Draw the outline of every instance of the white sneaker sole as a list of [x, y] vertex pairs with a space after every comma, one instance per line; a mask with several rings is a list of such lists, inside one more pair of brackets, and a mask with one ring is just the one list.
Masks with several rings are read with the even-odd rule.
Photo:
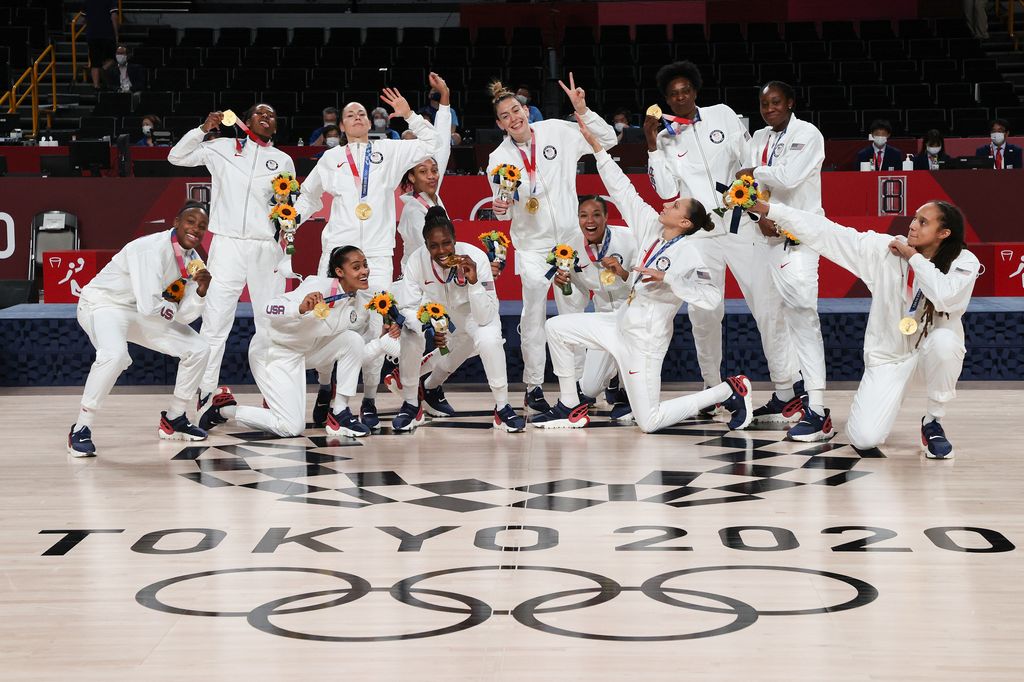
[[800, 421], [802, 413], [798, 412], [790, 417], [786, 417], [780, 413], [758, 416], [754, 416], [751, 421], [751, 424], [794, 424]]
[[741, 424], [734, 427], [730, 427], [731, 430], [741, 430], [749, 426], [753, 418], [752, 397], [752, 385], [748, 378], [744, 378], [743, 382], [746, 388], [746, 395], [743, 396], [746, 418]]
[[401, 428], [396, 427], [392, 424], [392, 429], [394, 432], [403, 433], [413, 431], [424, 423], [425, 423], [425, 419], [418, 419], [412, 421], [408, 426]]
[[345, 427], [341, 427], [337, 430], [325, 427], [325, 432], [327, 436], [334, 437], [348, 437], [357, 438], [369, 435], [368, 433], [349, 429]]
[[821, 431], [809, 434], [799, 435], [786, 435], [790, 440], [800, 442], [821, 442], [830, 440], [836, 436], [837, 433], [834, 429], [827, 434]]
[[199, 436], [178, 432], [174, 432], [170, 434], [167, 433], [158, 427], [158, 434], [160, 439], [175, 441], [201, 441], [206, 439], [206, 436]]
[[927, 459], [931, 459], [941, 461], [950, 460], [954, 459], [955, 453], [955, 449], [951, 450], [949, 454], [944, 456], [937, 456], [931, 453], [925, 446], [921, 446], [921, 449]]
[[520, 433], [525, 431], [525, 428], [513, 428], [504, 423], [505, 422], [497, 421], [492, 425], [494, 429], [502, 431], [509, 433]]
[[69, 446], [66, 447], [68, 453], [73, 457], [78, 458], [85, 458], [96, 457], [96, 452], [88, 453], [80, 452], [75, 450]]
[[529, 422], [535, 427], [549, 429], [577, 429], [582, 428], [589, 424], [590, 420], [589, 416], [574, 422], [567, 419], [554, 420], [545, 422]]
[[453, 418], [459, 416], [456, 414], [448, 414], [432, 408], [429, 404], [424, 401], [424, 412], [429, 415], [436, 418]]

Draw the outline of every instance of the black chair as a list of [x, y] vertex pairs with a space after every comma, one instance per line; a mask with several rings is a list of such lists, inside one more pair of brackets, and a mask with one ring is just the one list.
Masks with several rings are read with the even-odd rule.
[[271, 69], [279, 65], [281, 51], [285, 48], [275, 47], [263, 47], [259, 45], [243, 49], [239, 64], [247, 68], [258, 68]]
[[667, 25], [663, 24], [637, 24], [635, 27], [635, 41], [638, 45], [652, 43], [668, 43]]
[[162, 27], [153, 27], [149, 28], [146, 44], [150, 46], [169, 48], [177, 45], [178, 41], [178, 29], [171, 27]]
[[956, 59], [969, 59], [985, 57], [985, 53], [978, 39], [972, 37], [970, 38], [952, 38], [947, 41], [947, 49], [949, 57]]
[[150, 69], [160, 68], [164, 66], [164, 59], [165, 55], [163, 47], [148, 45], [133, 48], [131, 54], [131, 61]]
[[362, 43], [362, 32], [360, 28], [354, 27], [328, 27], [329, 35], [324, 44], [328, 46], [336, 46], [358, 48]]
[[598, 42], [602, 45], [629, 45], [633, 43], [630, 34], [629, 26], [625, 25], [615, 25], [607, 24], [599, 26], [598, 37]]
[[921, 63], [921, 77], [925, 82], [934, 83], [944, 82], [945, 83], [953, 83], [961, 81], [962, 66], [957, 60], [951, 59], [936, 59], [934, 60], [923, 60]]
[[185, 47], [209, 47], [214, 45], [214, 33], [212, 28], [197, 28], [193, 27], [183, 29], [181, 38], [178, 44]]
[[92, 115], [82, 118], [78, 131], [78, 137], [84, 139], [88, 138], [93, 139], [106, 139], [111, 140], [116, 136], [117, 118], [113, 116], [99, 116]]
[[431, 27], [413, 27], [404, 27], [402, 31], [402, 36], [401, 45], [408, 47], [432, 47], [435, 43], [435, 30]]
[[[1004, 106], [995, 108], [995, 117], [1004, 119], [1009, 122], [1011, 131], [1017, 131], [1024, 130], [1024, 106]], [[984, 129], [988, 128], [987, 121]]]
[[37, 271], [42, 267], [44, 251], [77, 250], [80, 246], [77, 215], [65, 211], [53, 210], [36, 214], [31, 221], [29, 250], [30, 260], [29, 266], [28, 279], [34, 281], [36, 277]]
[[[507, 71], [507, 86], [517, 89], [521, 85], [526, 85], [531, 91], [534, 101], [540, 98], [543, 82], [543, 72], [540, 67], [528, 66], [511, 66]], [[574, 78], [581, 87], [596, 86], [597, 82], [596, 76], [583, 72], [578, 73], [574, 72]], [[562, 80], [568, 82], [568, 71], [563, 76]]]
[[728, 42], [742, 42], [746, 40], [739, 23], [713, 23], [709, 25], [709, 42], [715, 43]]
[[236, 89], [257, 90], [261, 90], [267, 87], [268, 81], [268, 73], [266, 69], [241, 68], [236, 68], [230, 78], [230, 87]]
[[280, 53], [279, 64], [283, 65], [287, 68], [296, 67], [303, 67], [309, 69], [318, 65], [319, 61], [319, 48], [312, 46], [294, 45], [280, 49]]
[[927, 19], [900, 19], [897, 23], [898, 36], [902, 39], [922, 39], [929, 38], [933, 35]]
[[464, 47], [469, 47], [471, 44], [469, 27], [443, 27], [438, 29], [437, 46]]
[[785, 22], [784, 29], [785, 39], [789, 42], [801, 41], [805, 42], [810, 41], [817, 41], [821, 39], [820, 35], [815, 22], [805, 21], [797, 22]]
[[260, 99], [274, 107], [280, 118], [294, 116], [298, 110], [298, 95], [296, 91], [292, 90], [263, 90], [260, 95]]
[[817, 115], [817, 126], [825, 138], [856, 138], [861, 137], [863, 133], [861, 128], [857, 111], [846, 109], [844, 110], [827, 110], [819, 111]]
[[888, 60], [890, 61], [907, 59], [906, 51], [902, 41], [891, 39], [889, 40], [872, 40], [868, 42], [868, 52], [871, 59], [877, 61]]
[[636, 63], [640, 65], [663, 65], [672, 61], [673, 55], [673, 46], [667, 43], [638, 43], [635, 47]]
[[628, 87], [638, 82], [645, 84], [654, 82], [652, 73], [653, 67], [646, 67], [641, 71], [646, 71], [645, 78], [637, 79], [637, 69], [631, 65], [606, 65], [601, 68], [599, 80], [601, 86], [607, 88], [623, 88]]
[[220, 30], [216, 45], [220, 47], [246, 48], [252, 45], [252, 34], [250, 28], [230, 27], [220, 28]]
[[850, 96], [851, 106], [858, 109], [890, 107], [892, 103], [890, 92], [887, 85], [879, 84], [874, 84], [866, 85], [862, 84], [850, 86]]
[[742, 86], [738, 87], [724, 87], [724, 103], [738, 113], [755, 119], [759, 113], [759, 88], [756, 86]]
[[268, 84], [270, 89], [281, 90], [288, 89], [303, 90], [308, 86], [309, 71], [305, 68], [292, 68], [277, 68], [273, 70], [269, 79]]
[[[216, 93], [212, 91], [196, 91], [190, 90], [184, 93], [180, 93], [174, 110], [176, 115], [183, 116], [188, 116], [205, 117], [208, 113], [217, 109], [217, 100]], [[244, 112], [236, 112], [240, 117]]]
[[956, 38], [968, 38], [973, 36], [962, 16], [959, 17], [943, 18], [935, 19], [935, 34], [940, 37], [949, 39]]
[[562, 41], [563, 47], [568, 46], [592, 46], [595, 41], [594, 29], [590, 26], [576, 25], [565, 26]]
[[255, 29], [255, 36], [252, 42], [253, 46], [257, 47], [272, 48], [272, 47], [281, 48], [288, 45], [288, 29], [283, 27], [260, 27]]
[[349, 87], [354, 89], [371, 90], [375, 90], [385, 85], [386, 75], [377, 68], [354, 68], [350, 70]]
[[926, 108], [930, 106], [934, 100], [931, 88], [928, 84], [922, 83], [904, 83], [892, 88], [893, 98], [893, 106], [904, 109], [917, 108]]
[[397, 27], [368, 27], [365, 32], [364, 45], [368, 46], [387, 47], [391, 48], [395, 47], [399, 44]]
[[744, 42], [718, 42], [714, 44], [714, 53], [715, 59], [719, 64], [730, 63], [747, 63], [749, 59], [748, 45]]
[[832, 62], [806, 62], [799, 65], [800, 83], [806, 86], [828, 85], [836, 83], [838, 80], [836, 70], [836, 65]]
[[468, 53], [468, 49], [463, 46], [458, 46], [438, 45], [434, 50], [433, 59], [431, 63], [432, 67], [438, 69], [442, 69], [446, 67], [464, 67], [469, 64]]
[[852, 21], [823, 21], [821, 28], [822, 39], [826, 41], [843, 40], [852, 40], [858, 37]]
[[507, 64], [511, 67], [521, 68], [526, 67], [535, 67], [536, 65], [544, 63], [542, 48], [539, 46], [521, 45], [514, 44], [507, 49]]
[[946, 42], [942, 39], [930, 38], [920, 38], [907, 41], [907, 56], [912, 59], [939, 59], [948, 55]]
[[241, 53], [239, 48], [235, 47], [211, 47], [206, 50], [203, 61], [203, 67], [208, 68], [221, 68], [230, 69], [239, 66], [241, 59], [240, 57]]
[[867, 51], [863, 42], [859, 40], [832, 41], [828, 46], [829, 57], [834, 60], [847, 61], [862, 60], [867, 58]]
[[754, 64], [721, 64], [719, 68], [719, 82], [726, 87], [730, 87], [753, 85], [757, 84]]
[[896, 37], [893, 31], [891, 20], [872, 20], [868, 21], [861, 21], [859, 27], [859, 35], [862, 40], [885, 40], [892, 39]]
[[[250, 90], [222, 90], [217, 93], [217, 108], [222, 111], [226, 109], [231, 109], [237, 113], [244, 111], [255, 103], [257, 99], [257, 92]], [[273, 102], [267, 102], [269, 103], [276, 108]]]
[[636, 89], [606, 89], [601, 92], [601, 100], [603, 103], [603, 110], [613, 112], [618, 109], [623, 108], [632, 111], [638, 111], [641, 109], [638, 93]]
[[882, 62], [880, 72], [880, 80], [891, 85], [915, 83], [921, 82], [921, 78], [917, 68], [916, 62], [912, 60], [897, 60]]
[[150, 113], [165, 117], [174, 111], [175, 92], [166, 91], [142, 91], [136, 95], [137, 97], [135, 111], [143, 114]]
[[329, 107], [338, 107], [338, 95], [336, 91], [305, 90], [301, 95], [301, 108], [302, 112], [310, 115], [320, 115], [323, 109]]
[[797, 72], [795, 64], [788, 61], [783, 62], [758, 64], [758, 83], [762, 85], [771, 80], [778, 80], [790, 84], [797, 82]]
[[1005, 81], [1000, 82], [980, 83], [976, 84], [976, 98], [979, 105], [991, 108], [995, 107], [1016, 106], [1020, 105], [1020, 99], [1016, 94], [1013, 84]]
[[936, 129], [944, 133], [948, 133], [948, 122], [946, 118], [946, 111], [943, 109], [929, 108], [931, 109], [908, 109], [906, 113], [906, 129], [912, 136], [923, 136], [928, 130]]
[[197, 68], [193, 70], [191, 83], [193, 87], [208, 89], [224, 89], [228, 87], [228, 69], [224, 68]]
[[824, 61], [829, 59], [828, 50], [824, 41], [799, 41], [789, 43], [789, 51], [790, 57], [794, 62], [799, 63], [810, 61]]
[[514, 26], [512, 30], [510, 45], [516, 45], [540, 47], [543, 44], [541, 28], [534, 26]]
[[747, 26], [747, 40], [751, 42], [774, 43], [781, 43], [782, 39], [779, 30], [779, 24], [775, 22], [750, 22]]
[[378, 46], [367, 43], [359, 49], [356, 59], [357, 66], [365, 68], [378, 68], [391, 66], [393, 57], [392, 48], [388, 46]]
[[847, 91], [844, 85], [816, 85], [808, 87], [807, 106], [812, 109], [819, 110], [844, 108], [849, 106], [849, 100]]
[[840, 65], [840, 78], [843, 83], [849, 85], [861, 85], [874, 84], [879, 82], [879, 76], [874, 61], [857, 61], [855, 62], [842, 62]]
[[507, 35], [505, 26], [500, 26], [496, 27], [479, 27], [472, 45], [485, 47], [489, 46], [500, 47], [507, 45]]
[[564, 69], [572, 69], [583, 66], [587, 68], [596, 64], [596, 51], [593, 45], [569, 44], [562, 47], [562, 64]]
[[110, 92], [102, 91], [98, 93], [98, 101], [91, 113], [94, 115], [123, 116], [128, 114], [132, 111], [133, 97], [131, 93]]
[[950, 113], [951, 128], [954, 135], [965, 137], [977, 136], [988, 130], [990, 119], [990, 109], [983, 107], [966, 107], [964, 108], [951, 108]]
[[420, 65], [433, 68], [436, 65], [432, 58], [431, 53], [432, 48], [425, 45], [416, 45], [404, 43], [400, 46], [395, 48], [394, 52], [396, 65]]
[[675, 44], [675, 60], [680, 61], [690, 61], [696, 63], [706, 63], [712, 61], [712, 53], [711, 48], [707, 43], [700, 41], [686, 41]]
[[753, 43], [751, 51], [751, 58], [755, 63], [788, 61], [789, 57], [786, 43], [777, 42], [757, 42]]
[[703, 24], [673, 24], [672, 29], [672, 41], [678, 44], [683, 43], [701, 43], [706, 41], [706, 32]]
[[194, 68], [202, 65], [202, 49], [195, 47], [174, 47], [169, 49], [166, 63], [175, 67]]
[[937, 83], [935, 86], [935, 104], [940, 107], [950, 108], [959, 107], [973, 107], [977, 104], [974, 98], [974, 89], [972, 85], [967, 83]]
[[323, 28], [305, 27], [297, 27], [293, 29], [291, 46], [296, 47], [310, 47], [314, 48], [323, 47], [325, 40], [325, 32]]
[[355, 65], [355, 60], [356, 48], [349, 46], [326, 46], [320, 49], [320, 56], [317, 64], [322, 67], [339, 68], [350, 68]]
[[348, 69], [340, 68], [322, 67], [318, 67], [311, 70], [310, 75], [309, 86], [314, 88], [327, 90], [332, 89], [340, 90], [348, 87]]

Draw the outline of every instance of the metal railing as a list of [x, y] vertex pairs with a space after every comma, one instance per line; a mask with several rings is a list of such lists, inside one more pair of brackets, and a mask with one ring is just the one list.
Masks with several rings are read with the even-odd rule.
[[[1015, 29], [1015, 12], [1018, 5], [1024, 11], [1024, 0], [1006, 0], [1005, 4], [1006, 22], [1008, 34], [1009, 38], [1013, 40], [1015, 50], [1019, 50], [1020, 39], [1017, 35]], [[1002, 0], [996, 0], [995, 5], [996, 18], [1001, 18], [1004, 11]]]
[[[70, 30], [71, 40], [72, 64], [72, 83], [78, 83], [79, 79], [77, 53], [77, 41], [86, 27], [86, 22], [83, 20], [80, 27], [78, 23], [79, 18], [84, 18], [84, 12], [80, 10], [71, 20]], [[118, 26], [123, 25], [122, 0], [118, 0], [117, 17], [117, 22]], [[91, 59], [87, 55], [86, 69], [91, 69]]]
[[[53, 115], [57, 110], [56, 63], [54, 47], [51, 43], [23, 74], [15, 81], [10, 90], [4, 93], [0, 100], [0, 108], [6, 104], [9, 113], [16, 113], [17, 109], [24, 101], [26, 97], [31, 96], [32, 128], [32, 137], [36, 137], [39, 131], [39, 117], [40, 113], [39, 100], [40, 85], [43, 78], [49, 75], [51, 87], [51, 103], [47, 112], [47, 126], [52, 127]], [[29, 79], [26, 89], [19, 95], [18, 90], [27, 79]], [[45, 67], [40, 70], [40, 64], [47, 58], [49, 58]]]

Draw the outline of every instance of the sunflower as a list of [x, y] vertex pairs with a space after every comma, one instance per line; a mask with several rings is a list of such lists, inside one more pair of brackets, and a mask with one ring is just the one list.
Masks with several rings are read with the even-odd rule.
[[366, 309], [373, 310], [382, 315], [387, 315], [391, 308], [393, 301], [390, 294], [386, 292], [380, 292], [373, 297], [370, 302], [365, 305]]
[[514, 166], [509, 166], [506, 168], [505, 175], [506, 179], [511, 182], [518, 182], [521, 176], [518, 168]]
[[174, 302], [180, 302], [184, 294], [185, 284], [184, 280], [179, 278], [170, 284], [163, 293], [163, 299]]
[[740, 179], [745, 185], [750, 186], [755, 184], [752, 176], [748, 175], [743, 175]]
[[279, 176], [273, 180], [273, 187], [275, 194], [282, 195], [290, 194], [292, 182], [289, 179]]
[[506, 247], [510, 245], [509, 237], [502, 232], [495, 232], [494, 234], [497, 241]]
[[574, 258], [574, 250], [569, 246], [564, 244], [560, 244], [555, 247], [554, 253], [556, 258], [567, 260]]
[[749, 193], [747, 187], [740, 185], [736, 185], [730, 188], [729, 194], [735, 205], [741, 206], [747, 202], [749, 198]]
[[431, 317], [437, 319], [443, 317], [445, 314], [445, 310], [443, 306], [437, 303], [429, 303], [426, 307], [428, 312]]
[[294, 220], [297, 214], [295, 209], [291, 206], [286, 204], [282, 204], [278, 206], [278, 216], [283, 220]]

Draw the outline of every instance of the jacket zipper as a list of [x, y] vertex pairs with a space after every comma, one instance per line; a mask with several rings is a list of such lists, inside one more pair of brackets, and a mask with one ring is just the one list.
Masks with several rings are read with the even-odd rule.
[[712, 177], [707, 161], [700, 142], [700, 138], [696, 130], [696, 124], [703, 121], [695, 121], [691, 126], [694, 136], [696, 145], [701, 156], [702, 160], [713, 196], [715, 196], [716, 207], [721, 207], [721, 197], [716, 188], [715, 182]]
[[243, 214], [242, 237], [244, 239], [246, 235], [247, 219], [247, 214], [248, 206], [251, 190], [253, 175], [258, 157], [259, 151], [259, 147], [257, 146], [254, 153], [248, 181], [245, 201], [243, 207]]

